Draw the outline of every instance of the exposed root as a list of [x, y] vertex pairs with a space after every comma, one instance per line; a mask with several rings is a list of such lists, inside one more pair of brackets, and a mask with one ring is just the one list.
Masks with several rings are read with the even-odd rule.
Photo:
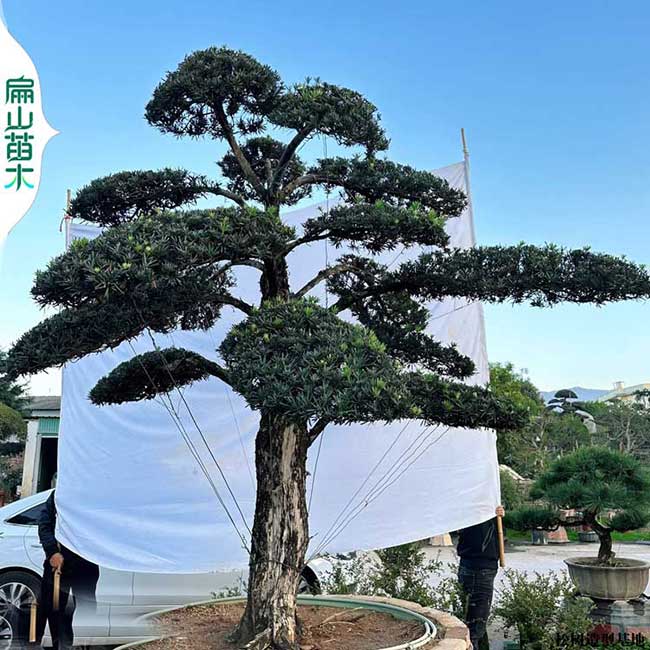
[[[361, 611], [365, 608], [358, 607], [350, 610], [345, 610], [332, 615], [326, 618], [315, 627], [319, 627], [331, 622], [340, 617], [353, 614], [355, 612]], [[354, 622], [366, 615], [364, 613], [363, 615], [354, 617], [343, 622]]]
[[256, 636], [249, 642], [246, 645], [242, 646], [240, 650], [273, 650], [271, 629], [267, 628]]
[[240, 646], [239, 650], [295, 650], [299, 647], [296, 646], [280, 643], [273, 641], [271, 628], [267, 628], [262, 632], [257, 635], [250, 641], [244, 645]]

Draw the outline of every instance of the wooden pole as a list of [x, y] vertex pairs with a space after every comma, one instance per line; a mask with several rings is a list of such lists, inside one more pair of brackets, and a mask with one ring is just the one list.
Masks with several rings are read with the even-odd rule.
[[71, 189], [67, 189], [66, 196], [66, 204], [65, 227], [65, 245], [67, 251], [70, 245], [70, 230], [71, 218], [70, 214], [71, 200], [72, 192], [71, 194]]
[[[463, 160], [465, 172], [465, 186], [471, 220], [471, 227], [472, 245], [476, 246], [476, 240], [472, 200], [470, 182], [470, 157], [464, 128], [461, 128], [461, 138], [463, 153]], [[497, 529], [499, 548], [499, 563], [502, 568], [505, 567], [505, 552], [503, 526], [502, 521], [502, 517], [497, 515]]]
[[53, 602], [53, 611], [59, 611], [60, 591], [60, 584], [61, 572], [58, 568], [54, 571]]
[[504, 568], [505, 566], [505, 554], [504, 537], [502, 520], [501, 516], [497, 515], [497, 528], [499, 547], [499, 562], [501, 567]]
[[470, 156], [467, 144], [464, 128], [461, 128], [461, 137], [463, 153], [463, 160], [465, 172], [465, 191], [468, 202], [468, 208], [471, 220], [471, 230], [472, 246], [476, 246], [476, 238], [474, 221], [473, 206], [470, 182]]
[[31, 604], [30, 609], [30, 615], [29, 638], [29, 643], [36, 643], [36, 635], [37, 613], [37, 601], [34, 599]]

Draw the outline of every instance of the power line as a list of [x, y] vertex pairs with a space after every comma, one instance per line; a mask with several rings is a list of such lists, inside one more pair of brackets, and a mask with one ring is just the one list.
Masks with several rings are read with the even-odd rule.
[[[338, 527], [329, 537], [325, 542], [325, 546], [331, 544], [365, 509], [385, 492], [389, 488], [397, 482], [408, 470], [416, 462], [434, 445], [448, 432], [450, 427], [446, 427], [446, 429], [432, 442], [428, 445], [415, 457], [411, 456], [412, 460], [407, 465], [393, 480], [384, 484], [379, 491], [375, 490], [374, 494], [367, 496], [365, 500], [357, 506], [356, 511], [350, 514], [345, 521], [341, 523]], [[320, 547], [324, 548], [322, 542]]]
[[[228, 481], [222, 468], [210, 446], [189, 405], [182, 392], [177, 385], [166, 360], [155, 340], [148, 326], [146, 330], [151, 340], [155, 350], [163, 361], [163, 364], [190, 417], [206, 448], [222, 478], [231, 497], [248, 532], [252, 535], [252, 532], [236, 497]], [[144, 319], [141, 317], [144, 325]]]
[[[351, 506], [355, 499], [361, 492], [390, 452], [391, 450], [397, 443], [411, 422], [409, 419], [404, 425], [396, 437], [386, 450], [382, 456], [370, 471], [360, 486], [350, 498], [325, 534], [325, 538], [329, 535], [331, 531], [345, 514], [346, 510]], [[312, 557], [316, 555], [322, 545], [319, 544]]]
[[[172, 421], [180, 432], [183, 439], [209, 483], [216, 497], [223, 508], [227, 516], [234, 528], [246, 551], [250, 554], [246, 540], [233, 518], [226, 504], [214, 482], [211, 475], [199, 453], [195, 445], [184, 426], [169, 396], [168, 395], [169, 405], [165, 404], [164, 397], [161, 397], [161, 403], [167, 411]], [[128, 344], [141, 367], [154, 388], [158, 390], [157, 384], [136, 352], [130, 340]]]
[[[244, 442], [242, 432], [234, 410], [234, 406], [232, 400], [230, 386], [226, 386], [226, 393], [230, 409], [238, 436], [243, 455], [251, 481], [251, 485], [255, 488], [256, 483]], [[215, 350], [218, 348], [212, 329], [207, 330]]]
[[[401, 453], [392, 463], [384, 474], [374, 483], [351, 511], [343, 516], [343, 513], [361, 491], [359, 488], [344, 510], [327, 532], [314, 552], [314, 556], [319, 553], [347, 526], [365, 506], [369, 499], [383, 482], [387, 476], [392, 475], [393, 470], [401, 461], [419, 439], [426, 436], [431, 427], [425, 427], [414, 439]], [[376, 467], [380, 464], [387, 455], [390, 450], [396, 443], [404, 429], [403, 429], [384, 455], [378, 464], [364, 482], [365, 485]]]
[[311, 488], [310, 495], [308, 503], [308, 512], [311, 512], [311, 506], [313, 498], [319, 461], [321, 454], [325, 431], [323, 431], [320, 435], [319, 443], [313, 472], [312, 475]]
[[418, 451], [426, 442], [437, 429], [439, 425], [432, 427], [425, 427], [410, 443], [393, 462], [384, 474], [375, 483], [351, 512], [347, 514], [343, 520], [330, 532], [326, 536], [321, 542], [318, 548], [319, 552], [344, 530], [368, 504], [373, 501], [376, 493], [385, 491], [383, 486], [399, 471], [402, 466], [416, 455]]

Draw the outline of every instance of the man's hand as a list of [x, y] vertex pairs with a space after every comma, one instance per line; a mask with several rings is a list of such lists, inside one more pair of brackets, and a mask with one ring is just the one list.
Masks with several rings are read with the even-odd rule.
[[61, 570], [64, 562], [64, 556], [60, 553], [55, 553], [50, 557], [49, 562], [52, 568], [56, 570]]
[[498, 505], [495, 511], [496, 516], [501, 517], [503, 517], [505, 514], [505, 510], [503, 506], [502, 505]]

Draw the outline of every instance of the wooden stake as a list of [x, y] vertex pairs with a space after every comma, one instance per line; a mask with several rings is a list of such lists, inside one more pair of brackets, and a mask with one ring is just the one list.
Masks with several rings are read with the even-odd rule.
[[53, 599], [53, 611], [59, 611], [60, 593], [60, 585], [61, 571], [57, 569], [54, 573]]
[[37, 608], [38, 606], [36, 600], [33, 600], [30, 607], [30, 615], [29, 638], [29, 643], [36, 643], [36, 635], [37, 613]]
[[463, 151], [464, 156], [468, 158], [469, 152], [467, 146], [464, 128], [461, 128], [461, 136]]
[[469, 212], [471, 227], [471, 245], [476, 246], [476, 238], [474, 221], [473, 206], [470, 182], [470, 157], [464, 128], [461, 128], [461, 137], [463, 153], [463, 160], [465, 172], [465, 192], [467, 197], [468, 203], [467, 207]]
[[503, 530], [502, 517], [497, 515], [497, 528], [499, 547], [499, 562], [501, 567], [504, 568], [505, 566], [505, 558], [504, 535]]

